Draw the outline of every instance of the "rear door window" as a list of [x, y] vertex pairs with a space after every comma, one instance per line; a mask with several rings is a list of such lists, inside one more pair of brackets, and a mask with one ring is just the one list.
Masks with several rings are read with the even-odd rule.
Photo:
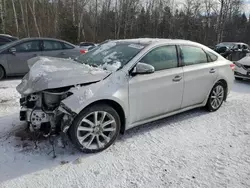
[[43, 50], [46, 51], [62, 50], [63, 50], [63, 44], [61, 42], [57, 41], [48, 40], [44, 40], [43, 43]]
[[193, 46], [181, 46], [181, 57], [182, 61], [186, 66], [191, 65], [205, 63], [209, 62], [208, 61], [207, 54], [201, 48]]

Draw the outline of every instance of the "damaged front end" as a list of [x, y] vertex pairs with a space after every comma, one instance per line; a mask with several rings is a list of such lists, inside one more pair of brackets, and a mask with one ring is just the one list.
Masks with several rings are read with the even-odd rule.
[[31, 131], [39, 131], [45, 136], [63, 131], [65, 133], [69, 126], [72, 122], [76, 114], [71, 111], [64, 106], [60, 105], [61, 101], [73, 94], [69, 92], [69, 88], [65, 88], [63, 89], [59, 89], [47, 90], [35, 93], [27, 96], [20, 99], [21, 110], [20, 111], [20, 120], [28, 122]]
[[26, 121], [29, 125], [31, 131], [40, 131], [45, 136], [61, 132], [65, 132], [71, 124], [76, 114], [61, 103], [65, 99], [74, 94], [69, 90], [75, 86], [83, 86], [98, 82], [111, 73], [99, 68], [94, 68], [87, 65], [81, 64], [69, 59], [65, 59], [46, 57], [36, 57], [29, 60], [28, 61], [30, 69], [29, 73], [24, 76], [21, 83], [17, 86], [17, 90], [21, 95], [20, 104], [21, 108], [20, 113], [20, 121]]

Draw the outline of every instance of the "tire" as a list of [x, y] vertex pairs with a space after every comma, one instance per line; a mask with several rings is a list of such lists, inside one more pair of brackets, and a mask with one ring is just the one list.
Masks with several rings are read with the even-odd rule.
[[5, 76], [5, 72], [3, 68], [3, 67], [0, 66], [0, 80], [2, 80]]
[[236, 80], [243, 80], [243, 78], [235, 77]]
[[207, 102], [206, 107], [208, 110], [208, 111], [212, 112], [216, 111], [220, 108], [224, 101], [226, 94], [226, 89], [225, 85], [220, 82], [219, 82], [215, 84], [211, 91]]
[[73, 144], [75, 145], [77, 149], [85, 153], [95, 153], [100, 152], [106, 149], [112, 145], [115, 141], [120, 133], [121, 123], [120, 118], [117, 112], [111, 106], [103, 104], [98, 104], [86, 108], [76, 117], [71, 126], [69, 130], [69, 135]]

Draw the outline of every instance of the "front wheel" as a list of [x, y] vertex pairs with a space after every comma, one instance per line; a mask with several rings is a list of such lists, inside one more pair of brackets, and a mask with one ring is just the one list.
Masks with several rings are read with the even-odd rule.
[[222, 83], [218, 82], [220, 83], [215, 84], [215, 85], [212, 90], [209, 96], [206, 107], [207, 107], [208, 110], [212, 112], [215, 111], [217, 111], [221, 106], [222, 105], [226, 94], [225, 87]]
[[119, 134], [121, 125], [120, 118], [117, 112], [113, 108], [108, 105], [101, 104], [97, 105], [91, 106], [85, 109], [77, 116], [69, 130], [70, 137], [74, 145], [81, 151], [85, 153], [94, 153], [102, 151], [106, 149], [114, 143]]

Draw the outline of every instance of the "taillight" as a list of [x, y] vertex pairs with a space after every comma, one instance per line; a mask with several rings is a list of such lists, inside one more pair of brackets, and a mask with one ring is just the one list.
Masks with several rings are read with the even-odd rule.
[[80, 53], [83, 54], [87, 53], [89, 51], [85, 50], [81, 49], [83, 50], [80, 50]]
[[231, 65], [230, 63], [230, 67], [234, 72], [235, 68], [235, 64], [232, 63]]

